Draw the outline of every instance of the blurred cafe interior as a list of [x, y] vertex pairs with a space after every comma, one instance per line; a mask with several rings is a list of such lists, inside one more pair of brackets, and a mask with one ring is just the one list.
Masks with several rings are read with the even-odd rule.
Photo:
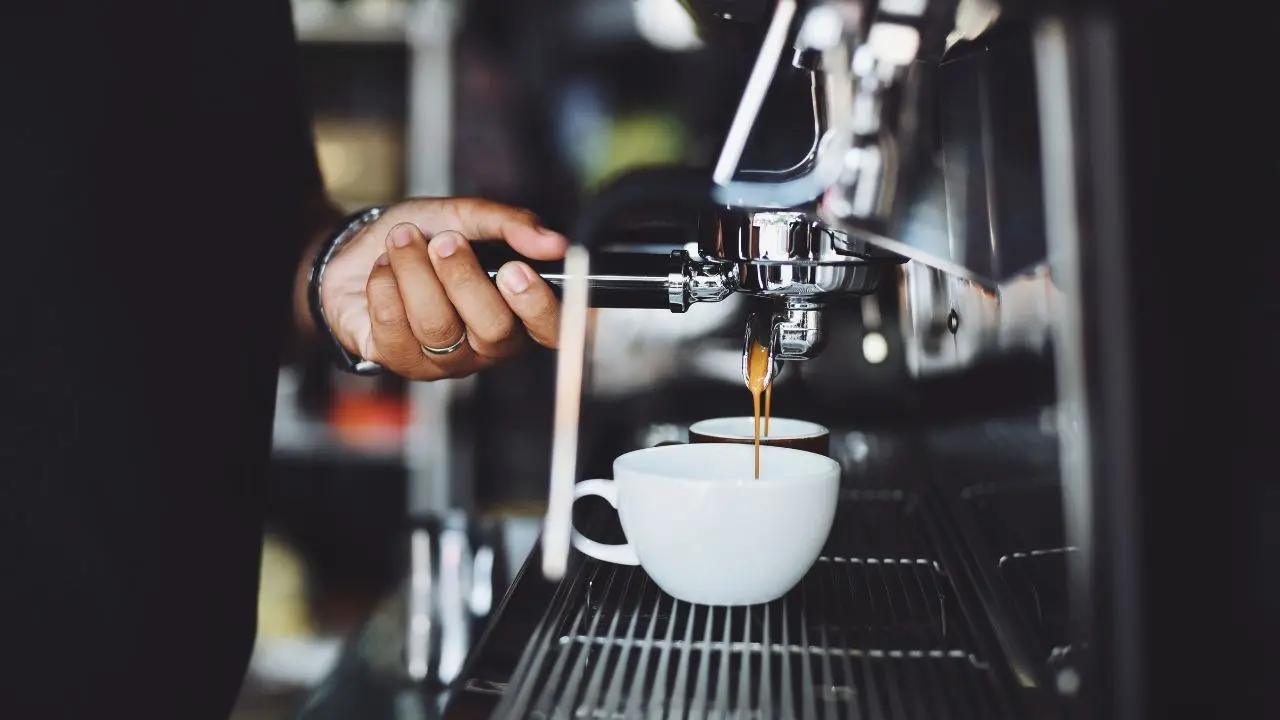
[[[579, 286], [564, 261], [565, 332], [582, 341], [557, 351], [540, 348], [470, 378], [429, 383], [345, 373], [320, 354], [280, 368], [257, 643], [234, 720], [367, 718], [1162, 718], [1175, 686], [1191, 706], [1226, 691], [1265, 699], [1265, 666], [1246, 660], [1280, 616], [1274, 568], [1280, 492], [1273, 463], [1197, 489], [1164, 474], [1214, 464], [1213, 449], [1178, 440], [1186, 388], [1225, 365], [1165, 372], [1151, 364], [1181, 356], [1206, 327], [1172, 330], [1156, 320], [1192, 259], [1153, 251], [1142, 188], [1159, 173], [1128, 152], [1134, 126], [1159, 113], [1132, 75], [1138, 38], [1127, 3], [1006, 0], [293, 0], [319, 160], [331, 194], [352, 211], [409, 196], [473, 195], [530, 208], [604, 268], [610, 252], [645, 253], [662, 261], [634, 271], [669, 291], [680, 282], [686, 312], [667, 296], [611, 303], [600, 275], [575, 330], [567, 301]], [[600, 562], [571, 549], [562, 491], [577, 479], [610, 477], [613, 458], [630, 450], [686, 440], [696, 420], [753, 414], [745, 379], [744, 322], [761, 315], [772, 321], [773, 415], [821, 423], [842, 471], [838, 516], [821, 558], [781, 601], [742, 608], [695, 606], [666, 597], [639, 568]], [[622, 541], [617, 514], [597, 497], [573, 504], [571, 524], [596, 540]], [[1236, 317], [1265, 307], [1274, 328], [1276, 293], [1239, 274], [1252, 296], [1185, 313]], [[1257, 437], [1268, 410], [1245, 409], [1213, 420], [1239, 449]], [[1218, 325], [1227, 353], [1273, 363], [1276, 333], [1237, 338]], [[1232, 629], [1243, 602], [1272, 612], [1247, 616], [1252, 633]], [[685, 263], [670, 275], [652, 269], [673, 256]], [[1214, 287], [1222, 274], [1205, 270], [1193, 284]]]

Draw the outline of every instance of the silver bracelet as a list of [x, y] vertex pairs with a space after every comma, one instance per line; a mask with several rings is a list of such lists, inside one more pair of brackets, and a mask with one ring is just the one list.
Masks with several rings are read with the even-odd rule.
[[342, 229], [321, 246], [313, 262], [308, 280], [308, 304], [315, 327], [328, 335], [336, 351], [335, 363], [343, 370], [359, 375], [369, 376], [381, 373], [383, 369], [379, 364], [362, 358], [348, 351], [334, 336], [323, 309], [320, 291], [326, 269], [331, 260], [364, 229], [378, 219], [386, 209], [380, 206], [363, 209], [347, 217]]

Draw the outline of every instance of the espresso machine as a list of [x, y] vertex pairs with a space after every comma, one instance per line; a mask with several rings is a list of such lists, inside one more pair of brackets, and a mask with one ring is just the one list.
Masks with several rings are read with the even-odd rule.
[[[1158, 49], [1126, 4], [942, 0], [692, 0], [682, 3], [712, 44], [717, 33], [747, 34], [757, 51], [712, 167], [638, 170], [602, 187], [567, 234], [572, 242], [563, 263], [533, 265], [563, 299], [546, 507], [539, 541], [437, 706], [443, 718], [1146, 718], [1184, 709], [1213, 715], [1258, 699], [1268, 676], [1261, 645], [1275, 621], [1250, 613], [1252, 644], [1230, 618], [1260, 592], [1227, 558], [1254, 558], [1261, 540], [1242, 545], [1232, 529], [1243, 493], [1229, 475], [1209, 493], [1166, 476], [1181, 463], [1212, 462], [1213, 452], [1194, 443], [1176, 449], [1188, 400], [1175, 389], [1196, 378], [1179, 334], [1152, 314], [1185, 286], [1186, 258], [1159, 249], [1150, 201], [1154, 172], [1132, 145], [1161, 102], [1142, 87]], [[661, 594], [640, 569], [597, 562], [570, 549], [573, 527], [600, 541], [621, 541], [611, 509], [574, 507], [573, 484], [601, 468], [601, 457], [672, 437], [642, 432], [606, 452], [593, 447], [593, 310], [607, 307], [686, 315], [734, 301], [743, 304], [742, 371], [751, 345], [764, 344], [787, 413], [826, 423], [844, 473], [837, 519], [823, 554], [800, 585], [778, 602], [744, 608], [696, 607]], [[894, 427], [868, 421], [868, 393], [849, 376], [871, 373], [870, 337], [889, 338], [904, 374], [893, 379], [884, 413], [902, 411]], [[752, 166], [751, 147], [783, 138], [806, 150], [780, 166]], [[809, 79], [805, 101], [766, 113], [781, 72]], [[1273, 517], [1274, 489], [1254, 496], [1255, 517]], [[1213, 584], [1205, 600], [1188, 594], [1196, 572]], [[476, 246], [494, 271], [508, 255]], [[1204, 526], [1188, 532], [1177, 521], [1193, 515]]]

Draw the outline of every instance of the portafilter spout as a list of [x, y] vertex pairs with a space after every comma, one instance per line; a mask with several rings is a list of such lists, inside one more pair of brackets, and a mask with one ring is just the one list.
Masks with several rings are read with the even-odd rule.
[[826, 342], [826, 336], [822, 331], [820, 305], [801, 298], [792, 298], [783, 302], [782, 306], [775, 310], [752, 312], [747, 321], [744, 336], [742, 367], [743, 379], [748, 388], [752, 387], [754, 370], [752, 366], [753, 357], [762, 351], [768, 359], [761, 380], [763, 388], [768, 388], [780, 373], [783, 360], [802, 360], [814, 357], [821, 352]]
[[[861, 296], [875, 291], [886, 269], [904, 261], [902, 257], [877, 249], [826, 226], [807, 211], [751, 211], [714, 205], [707, 177], [693, 169], [661, 169], [628, 174], [600, 192], [570, 235], [572, 243], [562, 264], [534, 266], [561, 295], [561, 321], [557, 367], [550, 488], [542, 541], [542, 571], [549, 580], [559, 580], [566, 570], [572, 533], [571, 512], [578, 457], [578, 423], [587, 371], [589, 308], [594, 307], [648, 307], [682, 312], [695, 302], [721, 300], [736, 292], [766, 299], [773, 307], [760, 321], [768, 330], [748, 329], [750, 337], [766, 337], [770, 354], [769, 381], [775, 376], [779, 360], [815, 358], [824, 345], [820, 308], [837, 298]], [[600, 250], [617, 218], [647, 207], [659, 217], [675, 210], [697, 220], [697, 258], [682, 249], [658, 256], [635, 253], [613, 253]]]
[[775, 355], [775, 326], [773, 312], [755, 312], [749, 316], [745, 327], [742, 363], [743, 382], [750, 390], [754, 382], [753, 361], [760, 352], [765, 355], [764, 373], [760, 379], [762, 388], [769, 388], [781, 369], [781, 364]]

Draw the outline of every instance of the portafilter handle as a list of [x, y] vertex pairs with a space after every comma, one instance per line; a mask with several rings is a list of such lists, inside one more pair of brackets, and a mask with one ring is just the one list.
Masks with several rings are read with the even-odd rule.
[[[590, 307], [597, 308], [665, 309], [682, 314], [694, 302], [717, 301], [724, 299], [734, 291], [727, 266], [695, 260], [683, 249], [667, 253], [611, 251], [598, 252], [591, 259], [588, 281]], [[508, 262], [519, 260], [527, 264], [547, 283], [558, 298], [562, 297], [566, 277], [563, 261], [537, 261], [522, 257], [502, 242], [476, 242], [471, 245], [481, 266], [491, 279], [495, 279], [500, 268]]]

